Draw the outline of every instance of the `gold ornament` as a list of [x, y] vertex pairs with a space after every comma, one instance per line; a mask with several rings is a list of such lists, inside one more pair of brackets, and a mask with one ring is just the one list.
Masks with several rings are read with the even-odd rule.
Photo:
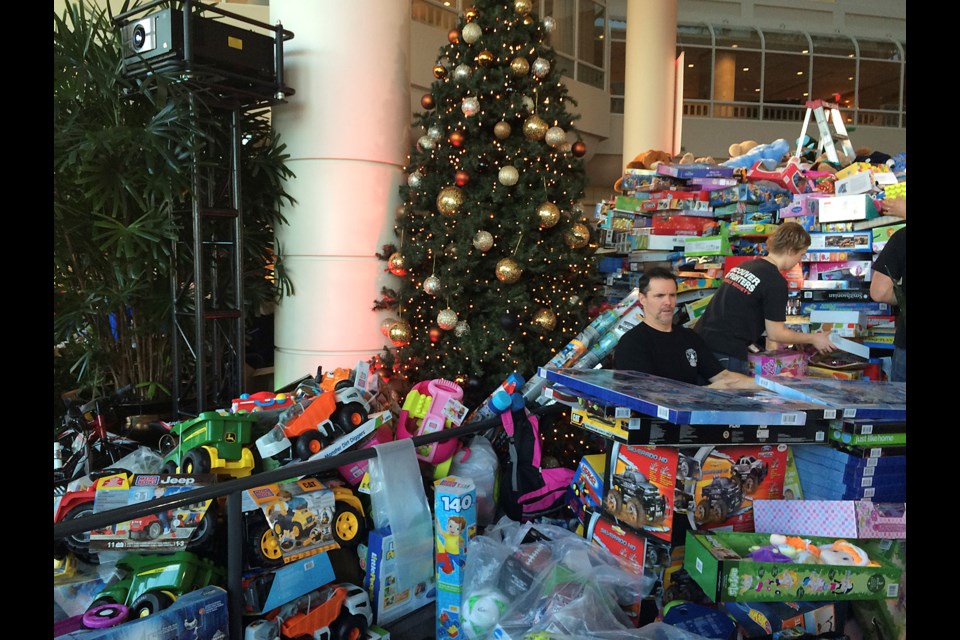
[[545, 202], [537, 207], [537, 214], [540, 227], [544, 229], [550, 228], [556, 225], [560, 218], [560, 209], [553, 203], [549, 202]]
[[515, 76], [520, 77], [528, 73], [530, 66], [526, 58], [522, 57], [515, 57], [510, 64], [511, 73]]
[[511, 125], [505, 121], [500, 121], [495, 124], [494, 128], [494, 132], [496, 139], [503, 140], [509, 137], [512, 131]]
[[447, 72], [446, 68], [440, 64], [436, 64], [433, 68], [433, 75], [438, 79], [442, 79], [446, 76]]
[[518, 182], [519, 176], [519, 172], [517, 168], [511, 165], [508, 165], [501, 168], [498, 173], [498, 181], [505, 186], [513, 186]]
[[444, 330], [448, 330], [452, 329], [456, 326], [458, 318], [457, 313], [452, 309], [448, 308], [440, 311], [437, 317], [437, 323], [440, 328]]
[[388, 317], [381, 322], [380, 326], [380, 330], [383, 335], [388, 337], [390, 328], [397, 322], [397, 318], [392, 317]]
[[529, 13], [532, 9], [532, 4], [531, 0], [514, 0], [514, 9], [516, 13], [521, 14], [525, 14]]
[[552, 331], [555, 329], [557, 320], [556, 314], [550, 308], [541, 308], [533, 315], [533, 323], [535, 327], [544, 332]]
[[460, 206], [464, 203], [464, 197], [462, 192], [457, 186], [445, 186], [438, 194], [436, 201], [438, 211], [444, 215], [451, 216], [456, 215]]
[[581, 223], [576, 223], [564, 233], [564, 240], [568, 247], [572, 249], [577, 249], [585, 247], [589, 242], [590, 233], [588, 227]]
[[399, 252], [395, 252], [388, 258], [388, 269], [390, 273], [401, 278], [407, 274], [407, 267], [405, 259]]
[[425, 292], [431, 295], [437, 295], [442, 287], [440, 279], [435, 276], [431, 275], [424, 280], [423, 284], [423, 288]]
[[454, 243], [449, 243], [444, 249], [442, 254], [446, 257], [453, 258], [457, 258], [458, 252], [457, 245]]
[[465, 18], [468, 23], [474, 21], [478, 16], [478, 11], [475, 7], [471, 7], [465, 11]]
[[528, 26], [534, 24], [534, 19], [532, 15], [528, 14], [526, 14], [523, 18], [523, 24]]
[[411, 324], [403, 320], [398, 320], [389, 328], [388, 337], [395, 346], [400, 347], [405, 346], [410, 343], [412, 332]]
[[488, 67], [492, 65], [495, 59], [494, 55], [491, 51], [487, 50], [483, 50], [476, 55], [476, 60], [478, 64], [483, 67]]
[[492, 248], [494, 241], [493, 235], [484, 230], [476, 232], [473, 242], [473, 246], [482, 252], [485, 252]]
[[543, 119], [536, 115], [532, 115], [524, 121], [523, 128], [523, 133], [524, 137], [530, 140], [543, 140], [549, 127], [547, 123]]
[[522, 276], [522, 269], [518, 263], [511, 258], [503, 258], [496, 264], [496, 276], [498, 280], [506, 284], [513, 284]]

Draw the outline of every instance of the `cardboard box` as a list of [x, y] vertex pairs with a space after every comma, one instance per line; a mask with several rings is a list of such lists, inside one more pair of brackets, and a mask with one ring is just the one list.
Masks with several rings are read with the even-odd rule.
[[877, 503], [869, 501], [791, 500], [757, 500], [754, 504], [754, 521], [756, 533], [777, 533], [800, 536], [819, 535], [825, 537], [869, 539], [873, 538], [906, 539], [906, 503]]
[[666, 251], [686, 248], [686, 239], [699, 239], [692, 236], [672, 235], [634, 234], [631, 238], [631, 250], [653, 250]]
[[262, 614], [293, 600], [314, 590], [319, 586], [334, 581], [336, 577], [328, 553], [321, 553], [301, 559], [274, 570], [265, 571], [249, 576], [243, 580], [244, 612], [252, 614]]
[[752, 365], [754, 373], [758, 375], [787, 375], [801, 377], [805, 375], [809, 358], [809, 354], [807, 352], [784, 349], [769, 351], [753, 354], [748, 354], [748, 362]]
[[628, 528], [621, 526], [611, 518], [596, 511], [591, 511], [585, 523], [585, 532], [584, 537], [595, 545], [602, 548], [611, 553], [623, 570], [638, 576], [643, 575], [646, 555], [646, 548], [647, 542], [645, 537]]
[[[901, 569], [876, 553], [869, 558], [879, 566], [860, 566], [766, 562], [754, 561], [748, 557], [750, 547], [769, 545], [769, 534], [729, 532], [696, 533], [687, 531], [684, 568], [715, 602], [744, 602], [763, 601], [770, 602], [844, 600], [866, 600], [894, 598], [899, 594]], [[835, 542], [834, 538], [809, 536], [808, 541], [822, 549]], [[851, 539], [852, 544], [862, 548], [860, 541]]]
[[435, 577], [431, 575], [428, 581], [412, 584], [405, 584], [397, 574], [404, 569], [404, 558], [398, 558], [395, 550], [393, 536], [389, 526], [369, 531], [366, 560], [366, 570], [362, 586], [367, 590], [375, 621], [379, 624], [387, 624], [405, 615], [434, 602], [436, 598]]
[[866, 194], [876, 190], [876, 187], [872, 171], [867, 170], [851, 174], [843, 178], [838, 178], [835, 182], [834, 188], [837, 195], [853, 195]]
[[676, 215], [657, 213], [652, 218], [652, 228], [655, 234], [662, 235], [683, 235], [702, 236], [706, 230], [717, 226], [717, 223], [710, 218], [682, 215]]
[[146, 638], [153, 640], [224, 640], [229, 637], [229, 619], [227, 611], [227, 594], [224, 589], [214, 586], [208, 586], [184, 595], [176, 600], [171, 606], [143, 618], [128, 621], [114, 627], [73, 632], [58, 636], [58, 640], [142, 640]]
[[732, 252], [729, 239], [725, 233], [721, 233], [721, 235], [705, 237], [687, 237], [683, 243], [683, 252], [684, 256], [689, 257], [719, 255], [728, 256], [732, 255]]
[[786, 445], [752, 445], [689, 447], [678, 449], [674, 447], [630, 446], [615, 442], [610, 448], [610, 459], [604, 485], [603, 511], [621, 525], [668, 543], [677, 542], [677, 529], [682, 523], [676, 518], [685, 518], [693, 529], [727, 528], [740, 531], [753, 531], [752, 502], [754, 498], [781, 498], [787, 450]]
[[656, 169], [659, 174], [680, 178], [729, 178], [733, 176], [733, 168], [719, 165], [701, 164], [666, 164], [660, 163]]
[[462, 638], [463, 632], [460, 616], [463, 585], [463, 574], [469, 540], [475, 537], [477, 529], [476, 489], [472, 479], [454, 476], [448, 476], [434, 482], [434, 501], [436, 552], [436, 640], [457, 639]]
[[807, 252], [838, 251], [872, 253], [872, 231], [861, 231], [845, 233], [811, 232], [811, 245]]
[[566, 497], [566, 503], [576, 515], [580, 523], [586, 525], [587, 516], [586, 509], [600, 511], [604, 492], [604, 479], [606, 471], [606, 453], [584, 455], [579, 462]]
[[871, 197], [862, 195], [837, 195], [823, 199], [819, 204], [818, 219], [820, 223], [872, 219], [879, 215]]
[[882, 250], [886, 243], [893, 235], [897, 231], [905, 226], [905, 223], [876, 227], [871, 230], [872, 236], [872, 250], [874, 253], [878, 253]]
[[792, 218], [806, 216], [817, 216], [819, 209], [819, 202], [830, 196], [828, 194], [818, 193], [803, 193], [793, 195], [791, 203], [779, 210], [779, 216], [781, 219], [786, 218]]
[[732, 617], [736, 622], [742, 638], [769, 638], [770, 634], [789, 629], [796, 629], [814, 635], [829, 631], [839, 631], [844, 629], [848, 611], [847, 602], [727, 602], [722, 604], [720, 609]]

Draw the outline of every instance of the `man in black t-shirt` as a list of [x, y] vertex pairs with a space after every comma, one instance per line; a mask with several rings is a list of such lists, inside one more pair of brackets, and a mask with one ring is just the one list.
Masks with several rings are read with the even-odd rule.
[[766, 350], [760, 339], [765, 334], [767, 339], [784, 344], [811, 344], [820, 352], [828, 352], [837, 349], [826, 333], [802, 333], [785, 328], [788, 285], [781, 272], [790, 270], [798, 264], [811, 243], [810, 234], [796, 222], [789, 221], [781, 224], [767, 240], [768, 255], [742, 263], [728, 271], [694, 328], [721, 362], [728, 370], [746, 373], [749, 369], [747, 358], [749, 348], [755, 344], [757, 351]]
[[674, 326], [673, 319], [676, 307], [677, 287], [675, 275], [660, 266], [645, 270], [639, 284], [639, 299], [643, 309], [643, 322], [626, 333], [619, 341], [614, 352], [613, 368], [619, 370], [633, 370], [683, 382], [717, 388], [758, 389], [751, 377], [725, 370], [707, 347], [703, 339], [691, 330], [681, 326]]
[[[905, 307], [906, 285], [906, 227], [902, 227], [890, 238], [880, 253], [872, 268], [870, 295], [873, 300], [899, 306], [899, 315], [896, 321], [892, 362], [891, 381], [905, 382], [906, 362], [906, 311]], [[896, 295], [898, 286], [900, 296]]]

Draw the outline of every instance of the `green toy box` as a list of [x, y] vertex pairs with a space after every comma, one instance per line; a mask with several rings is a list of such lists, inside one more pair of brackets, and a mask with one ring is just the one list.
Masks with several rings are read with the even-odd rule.
[[[774, 602], [840, 600], [869, 600], [895, 598], [899, 595], [901, 569], [879, 554], [871, 553], [870, 561], [877, 566], [837, 565], [782, 562], [761, 562], [750, 559], [748, 555], [752, 546], [768, 545], [770, 536], [766, 534], [731, 532], [719, 532], [700, 534], [688, 531], [686, 535], [686, 551], [684, 567], [690, 575], [715, 602], [739, 601], [743, 602], [760, 601]], [[837, 538], [803, 537], [821, 548], [835, 542]], [[851, 544], [863, 547], [864, 541], [852, 540]]]

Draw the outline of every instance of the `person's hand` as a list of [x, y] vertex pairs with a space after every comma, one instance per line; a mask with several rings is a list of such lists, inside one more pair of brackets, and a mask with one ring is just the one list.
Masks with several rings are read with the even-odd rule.
[[817, 333], [813, 335], [813, 340], [812, 345], [816, 348], [819, 353], [826, 353], [834, 351], [838, 348], [830, 339], [829, 334], [825, 333]]
[[902, 218], [906, 217], [906, 198], [888, 198], [881, 201], [881, 211], [885, 214]]

